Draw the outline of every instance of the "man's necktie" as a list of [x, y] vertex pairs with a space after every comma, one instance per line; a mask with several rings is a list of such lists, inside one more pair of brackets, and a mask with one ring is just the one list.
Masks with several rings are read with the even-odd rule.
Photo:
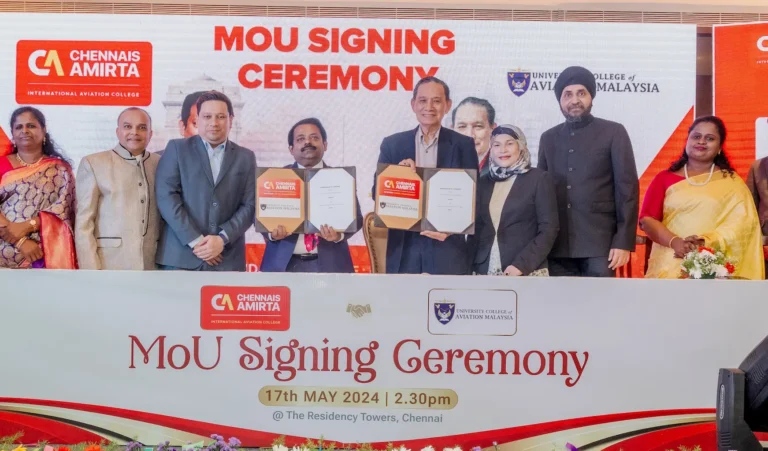
[[305, 247], [307, 251], [307, 252], [311, 252], [316, 248], [318, 243], [318, 239], [316, 234], [305, 234], [304, 239]]

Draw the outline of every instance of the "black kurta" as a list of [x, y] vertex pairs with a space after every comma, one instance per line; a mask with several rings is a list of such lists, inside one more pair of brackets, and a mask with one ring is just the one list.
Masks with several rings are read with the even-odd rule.
[[627, 131], [621, 124], [590, 116], [581, 122], [560, 124], [546, 131], [540, 140], [538, 167], [549, 172], [555, 183], [558, 205], [560, 229], [550, 257], [555, 258], [570, 258], [607, 257], [612, 248], [634, 251], [635, 247], [639, 200], [639, 185], [633, 150]]

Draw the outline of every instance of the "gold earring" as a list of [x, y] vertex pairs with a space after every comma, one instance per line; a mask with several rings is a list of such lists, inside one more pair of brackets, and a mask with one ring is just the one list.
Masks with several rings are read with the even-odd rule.
[[43, 142], [43, 146], [45, 146], [47, 141], [45, 137], [44, 136]]

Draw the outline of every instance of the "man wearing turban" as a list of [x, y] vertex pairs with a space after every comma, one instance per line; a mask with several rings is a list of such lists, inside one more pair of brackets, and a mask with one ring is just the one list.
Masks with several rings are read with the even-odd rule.
[[560, 74], [555, 84], [555, 93], [566, 121], [546, 131], [540, 138], [538, 167], [549, 172], [555, 182], [560, 222], [559, 235], [549, 256], [549, 273], [554, 276], [613, 277], [616, 269], [626, 264], [635, 246], [639, 199], [639, 184], [633, 151], [629, 136], [624, 126], [618, 123], [595, 117], [591, 114], [593, 100], [596, 94], [596, 79], [590, 71], [582, 67], [574, 66], [566, 69]]

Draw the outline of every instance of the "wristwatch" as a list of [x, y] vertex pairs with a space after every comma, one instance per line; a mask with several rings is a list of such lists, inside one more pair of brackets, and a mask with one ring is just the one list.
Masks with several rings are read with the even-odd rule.
[[33, 231], [36, 232], [38, 229], [38, 223], [36, 219], [31, 219], [29, 222], [29, 224], [33, 227]]
[[222, 238], [223, 241], [225, 246], [229, 244], [229, 242], [230, 242], [228, 237], [224, 231], [220, 231], [218, 234], [218, 236]]

